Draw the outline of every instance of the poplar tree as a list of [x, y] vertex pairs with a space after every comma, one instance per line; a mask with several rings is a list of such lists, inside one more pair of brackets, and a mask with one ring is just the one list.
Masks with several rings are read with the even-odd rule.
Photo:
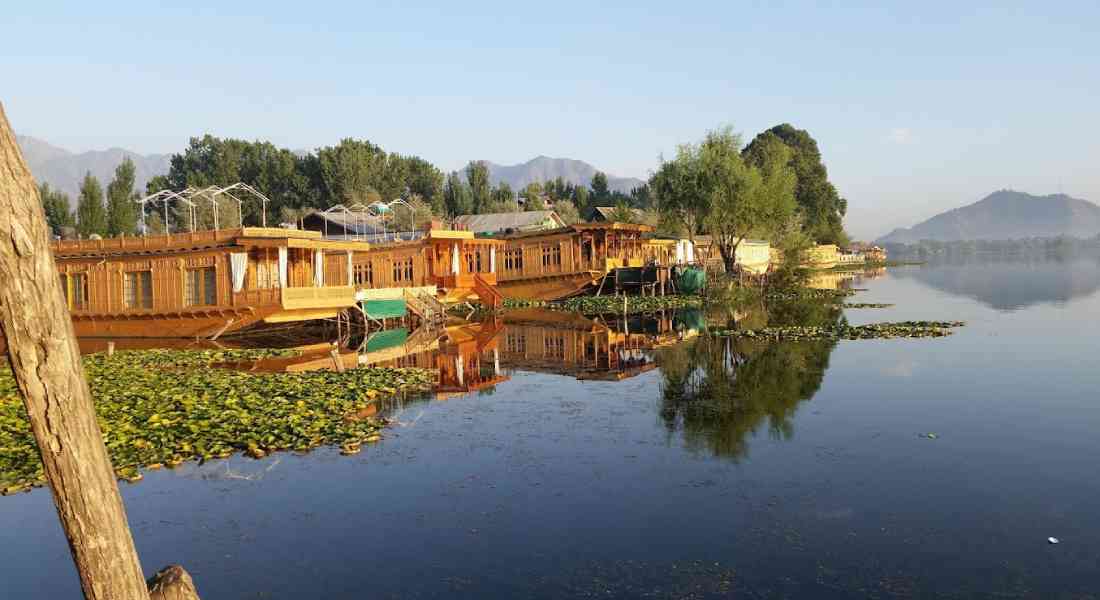
[[107, 229], [107, 215], [104, 205], [102, 188], [97, 178], [88, 171], [82, 183], [77, 209], [77, 232], [84, 236], [95, 234], [103, 235]]
[[107, 187], [107, 234], [111, 236], [128, 235], [135, 231], [137, 223], [137, 216], [133, 200], [135, 176], [135, 165], [128, 157], [116, 167], [114, 178]]

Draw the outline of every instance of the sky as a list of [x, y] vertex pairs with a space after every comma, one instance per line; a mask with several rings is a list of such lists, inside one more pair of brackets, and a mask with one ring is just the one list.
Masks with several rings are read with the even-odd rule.
[[180, 152], [190, 137], [204, 134], [266, 140], [291, 149], [311, 149], [351, 137], [368, 139], [391, 151], [422, 156], [447, 171], [475, 158], [512, 165], [542, 155], [582, 159], [614, 175], [644, 178], [680, 144], [698, 140], [709, 130], [728, 124], [749, 139], [783, 121], [807, 130], [818, 142], [831, 179], [848, 202], [847, 230], [866, 240], [1007, 188], [1039, 194], [1062, 192], [1100, 204], [1100, 2], [934, 2], [874, 3], [702, 2], [278, 2], [38, 2], [7, 5], [0, 17], [0, 98], [16, 131], [74, 151], [120, 147], [143, 153]]

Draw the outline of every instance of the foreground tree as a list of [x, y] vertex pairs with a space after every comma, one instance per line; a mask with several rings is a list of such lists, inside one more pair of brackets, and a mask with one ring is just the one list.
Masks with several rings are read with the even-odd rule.
[[[34, 182], [20, 152], [2, 107], [0, 107], [0, 228], [5, 242], [0, 244], [0, 326], [6, 339], [8, 358], [25, 405], [47, 479], [79, 575], [84, 596], [88, 600], [144, 600], [150, 598], [126, 518], [117, 483], [98, 424], [69, 315], [49, 245], [46, 223]], [[190, 585], [190, 578], [179, 568], [172, 569], [173, 582], [162, 578], [154, 595], [157, 599]], [[195, 598], [191, 587], [177, 598]]]
[[103, 235], [107, 228], [107, 216], [103, 201], [103, 192], [99, 180], [88, 171], [82, 183], [77, 208], [77, 232], [84, 236], [95, 234]]
[[111, 236], [128, 235], [135, 231], [137, 224], [137, 214], [134, 199], [135, 166], [132, 160], [128, 157], [116, 167], [114, 178], [107, 186], [106, 228], [107, 234]]

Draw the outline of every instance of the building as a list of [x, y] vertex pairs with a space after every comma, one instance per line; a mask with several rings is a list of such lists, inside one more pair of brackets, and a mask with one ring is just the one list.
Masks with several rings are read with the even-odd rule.
[[[597, 223], [602, 222], [614, 222], [617, 207], [594, 207], [588, 221]], [[632, 215], [632, 222], [637, 223], [644, 223], [646, 219], [646, 215], [643, 210], [635, 208], [629, 208]]]

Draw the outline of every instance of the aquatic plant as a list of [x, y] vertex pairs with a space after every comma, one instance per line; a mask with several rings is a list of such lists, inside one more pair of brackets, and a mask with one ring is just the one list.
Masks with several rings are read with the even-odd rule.
[[843, 303], [843, 308], [864, 309], [877, 308], [889, 308], [895, 305], [891, 303]]
[[[143, 350], [85, 356], [84, 363], [103, 437], [113, 464], [121, 479], [140, 480], [139, 468], [171, 467], [192, 459], [224, 458], [240, 451], [257, 458], [278, 450], [304, 451], [323, 445], [341, 446], [347, 450], [375, 439], [384, 422], [376, 418], [353, 418], [377, 397], [407, 393], [420, 393], [431, 388], [435, 374], [423, 369], [362, 368], [343, 372], [317, 371], [298, 373], [252, 373], [212, 367], [217, 364], [229, 364], [289, 354], [284, 350], [185, 351], [173, 350]], [[9, 370], [0, 375], [0, 492], [11, 493], [45, 483], [44, 474], [22, 402]]]
[[829, 326], [797, 326], [769, 327], [761, 329], [723, 329], [710, 331], [715, 335], [742, 338], [753, 338], [787, 340], [842, 340], [943, 337], [951, 334], [951, 329], [965, 325], [959, 321], [904, 321], [857, 325], [852, 325], [842, 322]]
[[649, 313], [662, 310], [700, 307], [703, 303], [703, 299], [697, 296], [667, 295], [665, 296], [627, 296], [624, 305], [624, 297], [608, 296], [581, 296], [547, 304], [547, 308], [590, 315], [607, 314], [622, 314], [625, 306], [627, 314]]
[[821, 289], [802, 287], [787, 287], [783, 288], [770, 288], [764, 293], [765, 300], [771, 301], [794, 300], [821, 300], [826, 301], [839, 302], [844, 298], [851, 296], [855, 294], [855, 290], [841, 289], [836, 290], [832, 289]]

